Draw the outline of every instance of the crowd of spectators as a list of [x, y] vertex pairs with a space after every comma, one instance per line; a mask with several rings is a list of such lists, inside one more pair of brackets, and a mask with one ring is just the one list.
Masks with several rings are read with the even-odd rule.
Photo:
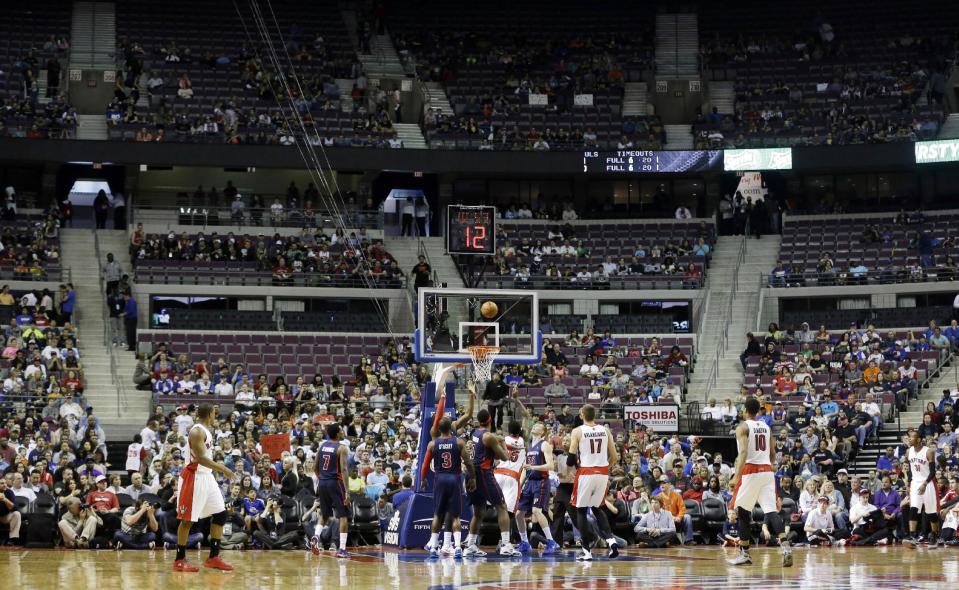
[[[248, 263], [235, 269], [241, 272], [271, 271], [274, 285], [280, 286], [291, 285], [297, 275], [316, 275], [334, 280], [345, 279], [369, 280], [390, 283], [402, 279], [404, 273], [397, 267], [395, 258], [386, 250], [382, 240], [369, 238], [363, 228], [345, 235], [340, 228], [329, 234], [314, 227], [305, 227], [299, 235], [284, 237], [277, 233], [270, 238], [264, 234], [252, 235], [219, 234], [215, 232], [208, 235], [202, 232], [191, 236], [183, 232], [178, 236], [172, 231], [165, 235], [146, 234], [140, 225], [131, 236], [131, 258], [135, 267], [164, 265], [173, 262], [209, 263], [211, 269], [227, 269], [228, 263]], [[285, 215], [283, 207], [278, 198], [270, 210], [272, 215], [279, 217]]]
[[761, 340], [752, 334], [747, 334], [747, 346], [740, 358], [747, 376], [747, 387], [751, 390], [758, 387], [764, 395], [802, 398], [802, 403], [811, 408], [826, 400], [854, 400], [870, 394], [877, 396], [891, 395], [898, 407], [904, 407], [909, 398], [916, 399], [921, 378], [919, 367], [913, 366], [926, 359], [925, 353], [932, 353], [937, 359], [933, 367], [953, 350], [955, 338], [959, 335], [959, 326], [950, 326], [947, 335], [933, 320], [924, 331], [909, 331], [905, 337], [899, 337], [895, 331], [882, 333], [870, 325], [863, 330], [854, 325], [842, 333], [828, 332], [823, 325], [816, 331], [804, 322], [797, 330], [793, 325], [784, 330], [774, 323], [770, 324], [767, 335]]
[[816, 285], [858, 285], [877, 282], [883, 284], [934, 281], [950, 281], [959, 276], [959, 266], [953, 256], [957, 251], [956, 239], [950, 235], [951, 219], [946, 216], [942, 225], [938, 217], [928, 217], [921, 211], [908, 212], [903, 209], [894, 218], [864, 221], [850, 226], [859, 235], [853, 235], [841, 242], [831, 240], [821, 245], [818, 259], [812, 260], [795, 242], [804, 242], [807, 235], [790, 231], [784, 233], [779, 259], [769, 276], [769, 285], [775, 287], [786, 287]]
[[[545, 240], [522, 237], [518, 241], [503, 230], [493, 264], [499, 277], [512, 277], [517, 284], [526, 283], [535, 278], [544, 278], [548, 281], [572, 283], [584, 283], [597, 287], [608, 286], [612, 277], [624, 278], [644, 276], [674, 276], [683, 278], [685, 287], [697, 288], [701, 285], [709, 255], [712, 251], [710, 230], [704, 227], [698, 238], [665, 243], [665, 245], [637, 243], [630, 256], [607, 255], [592, 263], [593, 248], [603, 251], [606, 247], [576, 238], [576, 229], [569, 222], [549, 227]], [[504, 218], [523, 219], [531, 218], [533, 214], [529, 207], [522, 205], [505, 210]], [[563, 222], [577, 219], [577, 213], [568, 204], [559, 216]], [[679, 257], [694, 257], [695, 262], [681, 262]]]
[[[342, 42], [346, 31], [337, 27], [334, 19], [322, 18], [312, 23], [291, 22], [284, 41], [293, 64], [282, 72], [267, 64], [248, 44], [206, 45], [206, 51], [194, 53], [184, 42], [189, 40], [171, 38], [157, 45], [138, 42], [136, 29], [118, 39], [119, 68], [112, 102], [106, 108], [111, 137], [138, 142], [170, 141], [268, 145], [293, 145], [301, 134], [297, 115], [310, 130], [300, 141], [328, 147], [403, 147], [393, 127], [387, 92], [370, 88], [361, 64]], [[346, 109], [336, 78], [355, 80]], [[139, 106], [141, 84], [146, 87], [148, 107]], [[304, 30], [312, 25], [312, 34]]]
[[[58, 28], [65, 25], [64, 32], [69, 28], [69, 12], [51, 8], [43, 22], [33, 22], [36, 15], [16, 10], [9, 15], [11, 30], [3, 30], [4, 35], [10, 41], [0, 53], [0, 65], [6, 78], [0, 86], [0, 137], [73, 139], [76, 132], [76, 111], [70, 106], [61, 90], [62, 70], [70, 44], [66, 35], [59, 32]], [[45, 73], [45, 94], [41, 89], [41, 79]], [[41, 98], [51, 99], [43, 104]], [[48, 34], [43, 31], [56, 31]]]

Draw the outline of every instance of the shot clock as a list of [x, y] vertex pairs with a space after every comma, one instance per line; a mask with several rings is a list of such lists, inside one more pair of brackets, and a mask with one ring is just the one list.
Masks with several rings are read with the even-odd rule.
[[495, 251], [495, 230], [496, 208], [492, 206], [478, 206], [448, 205], [447, 216], [447, 250], [451, 254], [493, 255]]

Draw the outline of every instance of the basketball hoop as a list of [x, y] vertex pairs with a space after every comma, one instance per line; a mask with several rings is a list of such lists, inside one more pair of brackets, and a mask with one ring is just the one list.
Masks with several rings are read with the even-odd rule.
[[477, 381], [489, 382], [491, 379], [491, 369], [495, 359], [500, 351], [498, 346], [474, 345], [466, 347], [472, 358], [474, 378]]

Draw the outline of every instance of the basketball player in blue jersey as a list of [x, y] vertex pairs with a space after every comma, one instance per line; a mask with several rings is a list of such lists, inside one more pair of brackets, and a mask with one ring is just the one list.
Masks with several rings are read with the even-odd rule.
[[[454, 437], [471, 419], [475, 403], [476, 392], [474, 382], [468, 382], [467, 387], [469, 394], [466, 410], [455, 422], [451, 422], [451, 433]], [[428, 445], [424, 455], [423, 465], [421, 469], [421, 488], [426, 480], [426, 472], [433, 464], [433, 447]], [[441, 553], [453, 553], [453, 539], [452, 530], [447, 530], [444, 534], [444, 541]], [[438, 420], [434, 419], [430, 431], [430, 436], [433, 441], [440, 436], [439, 422], [443, 419]], [[432, 537], [424, 549], [431, 552], [437, 546]], [[444, 386], [441, 380], [437, 385], [438, 390]], [[466, 461], [469, 467], [472, 467], [471, 461]], [[475, 486], [475, 477], [472, 477], [473, 483]], [[441, 399], [445, 398], [444, 394]]]
[[470, 437], [472, 444], [472, 462], [476, 470], [476, 485], [469, 498], [473, 509], [466, 549], [464, 555], [470, 557], [482, 557], [486, 554], [478, 548], [477, 543], [479, 536], [478, 532], [487, 505], [495, 506], [497, 513], [497, 518], [501, 534], [501, 543], [498, 553], [503, 556], [516, 557], [523, 555], [513, 547], [510, 541], [509, 515], [502, 492], [494, 477], [493, 460], [507, 461], [509, 457], [499, 438], [490, 431], [491, 416], [488, 410], [482, 409], [477, 415], [478, 427], [471, 432]]
[[[430, 559], [436, 559], [441, 555], [438, 546], [440, 529], [445, 527], [454, 541], [454, 559], [462, 559], [460, 515], [462, 511], [463, 477], [462, 472], [464, 464], [469, 472], [466, 488], [471, 493], [476, 484], [474, 467], [468, 456], [465, 442], [454, 435], [452, 422], [447, 416], [440, 420], [438, 427], [439, 435], [430, 442], [427, 449], [432, 455], [432, 463], [435, 476], [433, 496], [435, 512], [431, 527], [431, 536], [429, 544]], [[426, 473], [428, 466], [424, 464], [421, 480], [421, 488], [426, 489]]]
[[[339, 520], [339, 547], [336, 553], [336, 558], [349, 558], [350, 556], [346, 549], [351, 513], [350, 501], [347, 493], [344, 476], [348, 472], [348, 448], [341, 443], [343, 432], [338, 424], [332, 424], [327, 427], [327, 439], [322, 442], [316, 457], [316, 472], [318, 479], [316, 495], [320, 503], [321, 526], [325, 527], [330, 519], [335, 514]], [[310, 540], [310, 549], [315, 554], [319, 554], [321, 543], [317, 535]]]
[[[545, 438], [546, 428], [542, 422], [538, 422], [531, 428], [531, 438], [526, 454], [526, 466], [525, 479], [519, 501], [516, 517], [517, 522], [524, 521], [526, 514], [531, 513], [532, 520], [539, 524], [547, 540], [543, 555], [554, 554], [561, 546], [553, 539], [550, 525], [544, 511], [549, 511], [551, 492], [550, 472], [555, 470], [553, 447], [549, 440]], [[523, 542], [517, 549], [523, 552]]]

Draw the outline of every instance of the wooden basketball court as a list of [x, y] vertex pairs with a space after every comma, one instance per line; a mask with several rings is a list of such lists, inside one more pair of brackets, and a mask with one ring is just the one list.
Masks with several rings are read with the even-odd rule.
[[[480, 561], [426, 560], [423, 552], [382, 551], [377, 548], [357, 549], [350, 560], [338, 560], [330, 554], [315, 556], [303, 551], [225, 551], [224, 558], [238, 569], [231, 573], [207, 570], [192, 574], [172, 572], [173, 551], [132, 551], [0, 550], [0, 567], [5, 585], [26, 589], [68, 588], [72, 590], [115, 588], [147, 589], [212, 588], [249, 589], [270, 588], [431, 589], [534, 590], [569, 589], [730, 589], [734, 588], [851, 590], [936, 589], [955, 587], [959, 577], [955, 548], [910, 550], [899, 546], [870, 548], [796, 548], [793, 568], [781, 568], [778, 550], [753, 549], [754, 566], [742, 568], [728, 567], [723, 559], [733, 556], [733, 549], [698, 547], [660, 551], [627, 550], [616, 561], [599, 558], [588, 564], [574, 561], [575, 551], [569, 550], [555, 556], [508, 560], [492, 556]], [[189, 560], [196, 564], [207, 554], [191, 551]]]

